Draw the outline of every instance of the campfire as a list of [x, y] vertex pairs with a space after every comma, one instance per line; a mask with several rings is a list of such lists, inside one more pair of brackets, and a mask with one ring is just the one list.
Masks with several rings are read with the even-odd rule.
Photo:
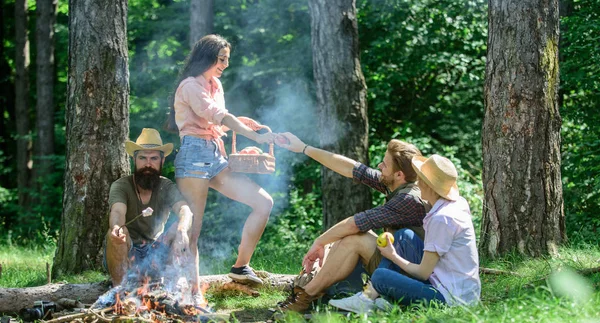
[[134, 258], [130, 259], [132, 266], [128, 271], [122, 284], [113, 288], [100, 297], [92, 306], [92, 310], [110, 309], [114, 315], [139, 318], [155, 322], [160, 322], [176, 320], [183, 321], [198, 321], [198, 317], [212, 313], [204, 296], [209, 284], [202, 284], [202, 288], [192, 296], [192, 289], [185, 275], [193, 272], [193, 266], [187, 265], [189, 262], [174, 258], [172, 262], [166, 262], [165, 254], [153, 248], [148, 256], [139, 261]]
[[[20, 310], [19, 315], [26, 321], [37, 321], [45, 323], [53, 323], [76, 322], [81, 323], [126, 322], [229, 322], [229, 313], [214, 313], [204, 295], [209, 286], [214, 293], [235, 292], [257, 297], [261, 294], [255, 287], [234, 282], [226, 275], [210, 275], [198, 277], [201, 284], [199, 290], [192, 295], [192, 288], [197, 285], [189, 283], [188, 279], [195, 270], [193, 262], [185, 259], [169, 258], [169, 253], [151, 249], [145, 257], [132, 258], [130, 267], [120, 285], [113, 287], [108, 291], [104, 288], [85, 284], [71, 285], [67, 288], [60, 288], [44, 286], [32, 293], [28, 291], [10, 291], [8, 295], [12, 295], [21, 301], [16, 304]], [[273, 274], [263, 271], [254, 271], [266, 283], [262, 286], [289, 291], [294, 275]]]
[[[113, 314], [119, 316], [138, 317], [156, 322], [157, 321], [175, 320], [188, 321], [197, 321], [198, 317], [212, 312], [203, 296], [208, 285], [204, 284], [203, 288], [197, 296], [201, 299], [200, 304], [193, 304], [184, 297], [185, 287], [175, 291], [169, 291], [163, 277], [160, 281], [151, 281], [149, 276], [144, 276], [140, 286], [136, 288], [131, 288], [132, 284], [127, 284], [114, 288], [101, 297], [92, 307], [92, 309], [110, 308]], [[181, 278], [179, 285], [186, 285], [181, 283]]]

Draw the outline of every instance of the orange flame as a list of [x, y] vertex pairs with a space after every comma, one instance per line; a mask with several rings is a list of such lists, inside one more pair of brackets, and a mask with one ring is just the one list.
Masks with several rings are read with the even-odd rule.
[[142, 286], [137, 289], [137, 295], [142, 296], [143, 296], [148, 293], [148, 286], [150, 281], [150, 277], [148, 276], [144, 276], [142, 280]]

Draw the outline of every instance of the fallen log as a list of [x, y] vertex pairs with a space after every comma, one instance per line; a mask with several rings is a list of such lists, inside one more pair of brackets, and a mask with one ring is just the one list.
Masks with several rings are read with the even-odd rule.
[[[108, 281], [84, 284], [66, 284], [54, 283], [41, 286], [24, 288], [0, 288], [0, 313], [15, 314], [23, 308], [33, 307], [34, 301], [43, 300], [56, 302], [62, 298], [67, 298], [78, 300], [84, 304], [92, 304], [103, 294], [111, 288], [109, 280]], [[263, 279], [265, 283], [261, 288], [272, 288], [280, 290], [285, 290], [291, 286], [292, 279], [297, 275], [276, 274], [272, 274], [264, 272], [257, 272], [257, 275]], [[207, 275], [199, 277], [200, 282], [208, 284], [209, 289], [215, 289], [218, 291], [224, 284], [232, 282], [228, 275]]]

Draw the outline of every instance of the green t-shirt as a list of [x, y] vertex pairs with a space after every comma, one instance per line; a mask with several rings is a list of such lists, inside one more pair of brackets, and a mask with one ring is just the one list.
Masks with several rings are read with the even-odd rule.
[[133, 181], [133, 175], [129, 175], [121, 178], [111, 185], [109, 196], [109, 210], [113, 204], [119, 202], [123, 203], [127, 206], [126, 219], [126, 223], [140, 214], [148, 207], [153, 208], [153, 215], [146, 217], [141, 216], [131, 223], [127, 225], [131, 239], [134, 244], [141, 244], [145, 242], [149, 243], [155, 241], [163, 232], [171, 209], [173, 205], [180, 201], [185, 201], [175, 184], [170, 180], [164, 177], [160, 176], [160, 183], [157, 190], [153, 191], [151, 198], [148, 204], [143, 205], [136, 194]]

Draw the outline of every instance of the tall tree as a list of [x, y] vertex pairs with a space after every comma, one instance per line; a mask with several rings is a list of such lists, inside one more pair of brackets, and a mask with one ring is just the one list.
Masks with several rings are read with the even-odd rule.
[[[0, 138], [10, 138], [10, 134], [14, 132], [14, 123], [9, 120], [14, 114], [14, 86], [12, 78], [12, 69], [8, 62], [9, 57], [5, 45], [12, 37], [8, 36], [9, 31], [6, 24], [15, 24], [12, 22], [7, 22], [5, 17], [6, 9], [6, 4], [4, 0], [0, 0], [0, 15], [5, 23], [0, 24], [0, 115], [1, 121]], [[14, 155], [12, 152], [15, 146], [11, 140], [0, 140], [0, 150], [6, 155]], [[14, 183], [14, 174], [4, 173], [0, 175], [0, 181], [3, 187], [13, 187], [15, 186], [7, 183]], [[14, 10], [11, 10], [11, 17], [14, 13]], [[9, 161], [3, 161], [4, 164]]]
[[190, 37], [189, 41], [191, 47], [201, 38], [204, 36], [212, 33], [214, 28], [213, 24], [214, 12], [214, 5], [213, 0], [190, 0]]
[[[309, 0], [309, 6], [311, 17], [311, 30], [313, 58], [313, 71], [316, 83], [319, 118], [320, 145], [325, 149], [347, 156], [355, 160], [368, 164], [368, 128], [366, 94], [366, 86], [360, 63], [355, 0]], [[345, 218], [371, 207], [371, 194], [368, 188], [362, 185], [353, 185], [345, 178], [328, 169], [322, 168], [322, 181], [324, 226], [328, 228]]]
[[34, 158], [35, 162], [34, 169], [34, 175], [38, 185], [52, 170], [52, 161], [50, 158], [54, 153], [54, 102], [53, 98], [54, 84], [54, 26], [56, 18], [56, 12], [57, 0], [36, 0], [36, 42], [37, 54], [36, 58], [37, 74], [36, 86], [37, 90], [36, 119], [36, 127], [37, 133]]
[[15, 83], [15, 115], [17, 135], [16, 141], [17, 145], [17, 175], [19, 206], [23, 208], [27, 208], [29, 204], [29, 196], [28, 192], [31, 173], [30, 163], [31, 159], [31, 148], [29, 101], [28, 97], [29, 93], [29, 73], [30, 59], [28, 33], [27, 25], [28, 23], [28, 7], [27, 0], [15, 0], [15, 68], [16, 72]]
[[565, 230], [561, 177], [560, 142], [561, 119], [559, 114], [557, 93], [559, 86], [558, 58], [559, 24], [558, 0], [489, 0], [489, 10], [488, 47], [485, 88], [485, 116], [482, 131], [483, 161], [483, 181], [485, 197], [480, 248], [483, 253], [493, 256], [515, 250], [521, 253], [535, 256], [555, 252], [557, 246], [565, 237]]
[[108, 224], [108, 193], [111, 182], [129, 173], [129, 164], [123, 145], [128, 136], [129, 114], [129, 85], [127, 36], [127, 0], [92, 0], [84, 1], [70, 0], [69, 5], [69, 63], [66, 117], [66, 162], [61, 230], [54, 262], [53, 274], [74, 273], [98, 267], [102, 258], [101, 248]]

